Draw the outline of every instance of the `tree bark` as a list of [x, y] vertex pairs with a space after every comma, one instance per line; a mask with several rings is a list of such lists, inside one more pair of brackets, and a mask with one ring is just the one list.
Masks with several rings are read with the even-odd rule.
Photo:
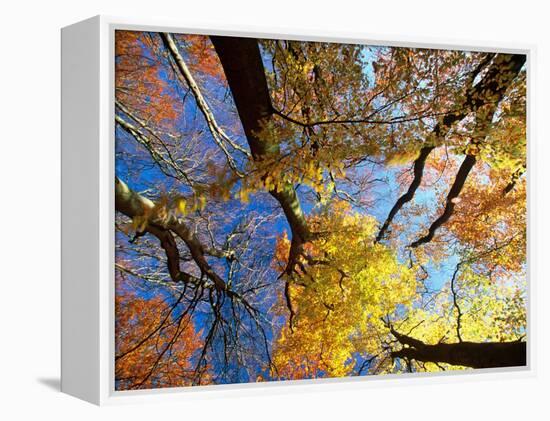
[[408, 346], [391, 353], [392, 358], [406, 358], [424, 362], [441, 363], [447, 363], [452, 365], [465, 366], [475, 368], [488, 368], [526, 366], [526, 342], [521, 341], [507, 342], [488, 342], [478, 343], [474, 342], [442, 343], [434, 345], [429, 345], [409, 336], [398, 333], [392, 327], [391, 331], [401, 344]]
[[160, 36], [167, 50], [174, 61], [177, 69], [194, 96], [197, 106], [203, 115], [213, 138], [216, 143], [224, 153], [230, 166], [237, 174], [241, 175], [231, 154], [225, 144], [229, 144], [232, 148], [241, 152], [250, 157], [249, 152], [241, 147], [228, 136], [225, 132], [218, 124], [215, 118], [192, 75], [179, 51], [175, 41], [169, 33], [159, 33]]
[[[452, 126], [466, 117], [469, 113], [489, 104], [496, 107], [502, 98], [509, 85], [523, 67], [526, 59], [526, 55], [500, 55], [496, 57], [488, 55], [486, 60], [482, 61], [478, 67], [472, 73], [470, 79], [471, 86], [469, 87], [464, 100], [462, 104], [458, 104], [456, 112], [447, 115], [436, 125], [431, 134], [433, 141], [433, 145], [424, 146], [414, 164], [414, 177], [406, 193], [399, 198], [390, 211], [376, 238], [377, 243], [383, 239], [394, 218], [402, 207], [413, 198], [422, 181], [424, 167], [427, 157], [436, 146], [442, 143]], [[493, 60], [486, 73], [480, 81], [474, 85], [475, 78], [489, 63]], [[465, 166], [471, 164], [468, 159]]]
[[461, 165], [446, 199], [446, 203], [444, 211], [431, 225], [427, 234], [412, 243], [409, 247], [416, 248], [422, 244], [430, 242], [433, 238], [437, 229], [438, 229], [449, 220], [453, 213], [455, 206], [455, 200], [459, 195], [471, 170], [476, 162], [476, 156], [468, 154]]
[[161, 246], [167, 253], [170, 274], [180, 280], [189, 280], [191, 276], [179, 271], [179, 263], [176, 269], [176, 263], [175, 258], [179, 259], [176, 242], [166, 237], [166, 231], [171, 231], [181, 238], [185, 243], [190, 252], [193, 259], [199, 268], [202, 274], [206, 275], [214, 284], [217, 289], [223, 291], [227, 290], [225, 282], [211, 267], [205, 257], [206, 251], [202, 244], [199, 240], [185, 224], [176, 218], [170, 216], [165, 220], [161, 220], [155, 217], [154, 212], [155, 206], [154, 202], [144, 197], [130, 189], [123, 181], [116, 177], [115, 180], [115, 206], [116, 210], [131, 218], [147, 216], [148, 218], [146, 228], [161, 241]]
[[[211, 40], [215, 48], [222, 65], [229, 86], [248, 142], [254, 159], [259, 162], [268, 159], [277, 159], [280, 152], [279, 144], [275, 142], [269, 142], [257, 135], [265, 125], [269, 124], [274, 114], [257, 39], [210, 36]], [[302, 245], [313, 237], [303, 213], [299, 199], [293, 186], [289, 184], [282, 189], [268, 191], [276, 199], [282, 208], [290, 227], [292, 236], [291, 252], [289, 258], [288, 271], [292, 271], [296, 259], [301, 251]]]
[[[520, 71], [526, 59], [526, 55], [498, 55], [494, 60], [483, 79], [474, 87], [468, 96], [467, 107], [476, 113], [476, 123], [470, 144], [474, 146], [483, 142], [489, 131], [499, 104], [502, 100], [508, 88]], [[451, 218], [455, 207], [455, 202], [463, 188], [468, 176], [475, 164], [477, 159], [475, 154], [467, 154], [458, 171], [452, 186], [447, 196], [444, 211], [431, 225], [426, 235], [411, 243], [410, 247], [415, 248], [432, 240], [437, 230]]]
[[408, 202], [412, 200], [416, 191], [419, 187], [422, 180], [424, 167], [428, 156], [435, 147], [433, 146], [426, 146], [421, 148], [420, 153], [414, 162], [414, 177], [406, 193], [401, 196], [396, 202], [390, 211], [376, 238], [376, 242], [380, 242], [384, 237], [394, 218], [402, 207]]

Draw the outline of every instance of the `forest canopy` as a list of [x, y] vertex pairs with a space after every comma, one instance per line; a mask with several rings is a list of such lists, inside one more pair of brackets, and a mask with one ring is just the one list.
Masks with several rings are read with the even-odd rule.
[[527, 358], [526, 197], [526, 55], [512, 54], [131, 31], [116, 31], [115, 48], [115, 240], [115, 386], [117, 390], [201, 385], [524, 366]]

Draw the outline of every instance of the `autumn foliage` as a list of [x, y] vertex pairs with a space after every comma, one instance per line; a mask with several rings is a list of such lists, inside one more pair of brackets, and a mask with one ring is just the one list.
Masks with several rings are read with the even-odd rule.
[[163, 297], [157, 296], [147, 299], [140, 296], [123, 285], [123, 281], [119, 279], [115, 304], [116, 336], [115, 345], [117, 389], [143, 389], [159, 387], [171, 387], [191, 385], [196, 377], [190, 360], [200, 349], [202, 344], [200, 332], [197, 332], [191, 318], [187, 315], [180, 316], [181, 309], [176, 305], [168, 305]]
[[116, 268], [115, 387], [121, 390], [248, 382], [518, 366], [525, 365], [527, 333], [526, 84], [527, 72], [524, 55], [442, 50], [128, 31], [117, 31], [115, 52], [116, 196]]

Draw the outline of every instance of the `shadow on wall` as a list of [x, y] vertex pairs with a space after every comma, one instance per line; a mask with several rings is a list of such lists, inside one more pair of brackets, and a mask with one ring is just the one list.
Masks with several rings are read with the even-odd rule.
[[60, 392], [61, 382], [60, 383], [60, 378], [54, 377], [47, 377], [45, 378], [37, 378], [37, 382], [56, 392]]

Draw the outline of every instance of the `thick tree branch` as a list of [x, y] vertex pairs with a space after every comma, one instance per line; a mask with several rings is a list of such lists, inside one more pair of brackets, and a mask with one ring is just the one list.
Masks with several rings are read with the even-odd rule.
[[[434, 128], [430, 136], [432, 140], [431, 144], [423, 147], [414, 163], [414, 177], [406, 193], [399, 198], [390, 211], [376, 238], [377, 243], [383, 239], [394, 218], [402, 207], [413, 198], [421, 183], [426, 159], [436, 145], [441, 144], [454, 124], [465, 118], [470, 112], [475, 111], [484, 106], [496, 107], [502, 98], [509, 85], [519, 72], [525, 62], [526, 55], [497, 55], [489, 54], [471, 74], [469, 80], [470, 84], [463, 103], [457, 106], [457, 112], [445, 115]], [[478, 83], [474, 84], [476, 78], [483, 69], [490, 64], [488, 70]], [[465, 160], [463, 172], [471, 164], [475, 164], [475, 157], [473, 163]]]
[[406, 193], [398, 199], [390, 211], [376, 238], [376, 242], [380, 242], [384, 237], [388, 229], [394, 218], [402, 207], [408, 202], [412, 200], [416, 191], [421, 184], [425, 163], [428, 156], [435, 147], [433, 146], [428, 146], [421, 148], [420, 153], [414, 162], [414, 177]]
[[[259, 47], [256, 39], [210, 36], [211, 40], [222, 64], [236, 107], [254, 159], [259, 162], [269, 159], [277, 159], [280, 152], [278, 142], [270, 141], [258, 136], [262, 129], [269, 124], [274, 115]], [[302, 249], [303, 244], [313, 237], [309, 229], [294, 187], [289, 184], [278, 190], [274, 189], [269, 192], [281, 205], [292, 232], [292, 243], [287, 272], [291, 272]]]
[[502, 195], [503, 196], [507, 195], [509, 193], [513, 190], [516, 185], [517, 182], [525, 172], [526, 170], [526, 165], [523, 165], [513, 173], [509, 181], [503, 190]]
[[[475, 147], [484, 140], [491, 126], [499, 104], [503, 98], [507, 89], [522, 68], [525, 61], [525, 55], [499, 55], [494, 60], [482, 81], [475, 85], [473, 92], [469, 97], [472, 110], [476, 112], [476, 122], [470, 145]], [[410, 247], [415, 248], [432, 240], [437, 230], [450, 219], [454, 210], [456, 200], [461, 192], [468, 176], [476, 162], [476, 154], [467, 154], [458, 171], [452, 186], [447, 196], [444, 212], [432, 223], [426, 235], [411, 243]]]
[[522, 366], [526, 366], [526, 342], [519, 341], [511, 342], [485, 342], [481, 343], [469, 342], [462, 342], [449, 344], [443, 343], [432, 345], [425, 344], [421, 341], [406, 335], [401, 334], [390, 327], [391, 332], [400, 343], [405, 346], [400, 350], [391, 352], [392, 358], [399, 358], [412, 359], [423, 362], [442, 363], [447, 363], [452, 365], [465, 366], [475, 368], [488, 368]]
[[173, 235], [170, 231], [154, 225], [149, 225], [145, 228], [145, 232], [151, 233], [153, 235], [160, 241], [160, 247], [164, 250], [167, 260], [167, 267], [172, 281], [177, 282], [191, 283], [192, 284], [198, 285], [202, 282], [199, 278], [181, 270], [180, 265], [180, 253]]
[[[186, 276], [180, 273], [177, 275], [174, 261], [172, 260], [176, 258], [176, 253], [174, 249], [175, 243], [174, 239], [169, 239], [164, 232], [168, 230], [173, 232], [177, 235], [184, 241], [190, 252], [193, 259], [203, 274], [207, 276], [214, 284], [216, 289], [224, 291], [227, 289], [224, 281], [211, 267], [207, 261], [205, 255], [206, 251], [201, 242], [183, 222], [174, 217], [170, 216], [163, 219], [155, 215], [155, 203], [133, 191], [122, 181], [117, 177], [115, 180], [115, 206], [116, 210], [131, 218], [142, 217], [147, 218], [147, 222], [146, 227], [153, 230], [152, 235], [156, 233], [160, 235], [161, 245], [167, 252], [167, 256], [170, 260], [171, 270], [171, 276], [173, 271], [177, 278]], [[179, 260], [179, 252], [177, 255]]]
[[178, 70], [193, 94], [199, 109], [203, 115], [206, 121], [213, 138], [216, 143], [224, 153], [230, 166], [237, 174], [242, 175], [237, 168], [235, 161], [224, 143], [229, 144], [232, 148], [241, 152], [247, 156], [250, 156], [250, 153], [232, 140], [218, 124], [209, 106], [206, 101], [179, 51], [177, 46], [172, 36], [167, 33], [159, 33], [160, 36], [165, 46], [175, 63]]
[[431, 225], [426, 235], [411, 243], [410, 247], [415, 248], [432, 240], [437, 230], [450, 219], [455, 207], [455, 200], [459, 195], [473, 166], [475, 165], [476, 159], [475, 155], [467, 155], [461, 165], [446, 199], [446, 205], [444, 211]]

